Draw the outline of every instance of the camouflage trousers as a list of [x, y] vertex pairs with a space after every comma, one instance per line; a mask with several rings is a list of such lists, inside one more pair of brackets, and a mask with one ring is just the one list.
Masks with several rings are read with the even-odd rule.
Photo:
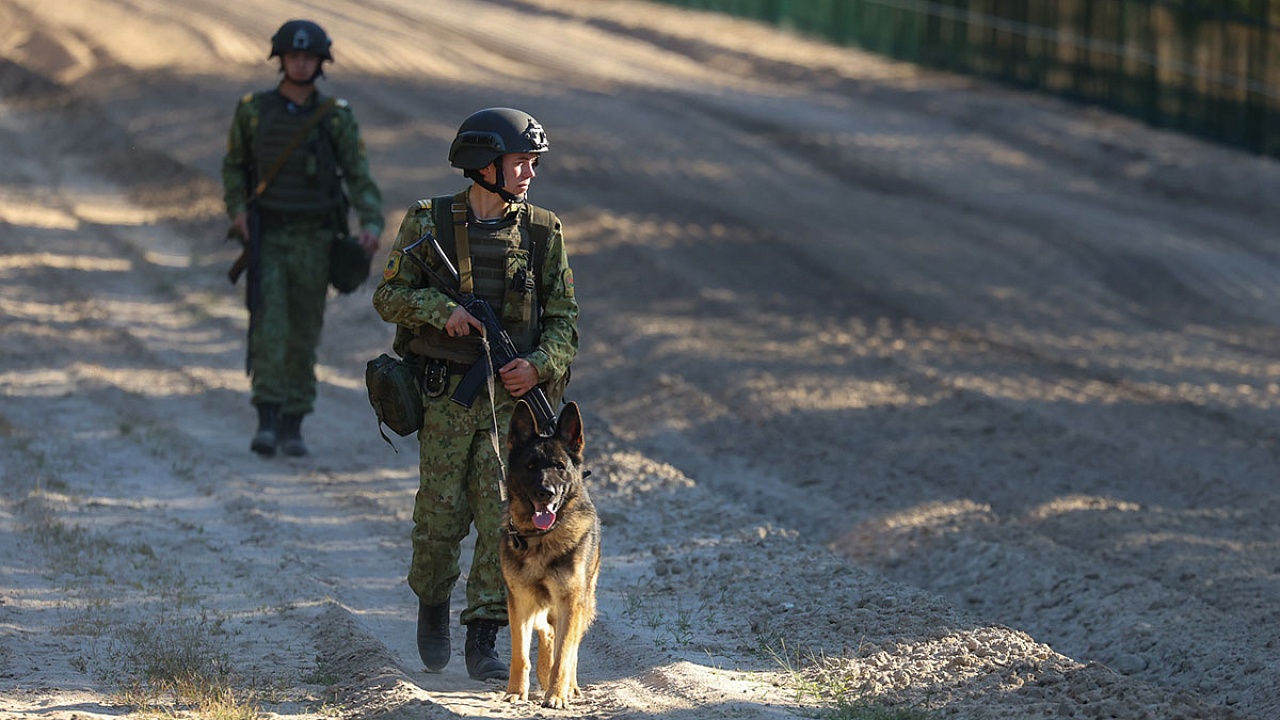
[[421, 600], [433, 604], [447, 601], [460, 574], [460, 545], [475, 524], [477, 540], [466, 583], [467, 606], [460, 616], [463, 625], [477, 619], [507, 623], [506, 589], [500, 570], [499, 548], [504, 539], [501, 491], [502, 474], [500, 460], [505, 463], [505, 437], [515, 401], [498, 382], [494, 387], [496, 413], [492, 411], [488, 390], [483, 387], [469, 409], [449, 399], [461, 377], [455, 374], [441, 397], [425, 399], [424, 424], [418, 434], [420, 455], [420, 483], [414, 504], [412, 540], [413, 554], [407, 582]]
[[329, 249], [333, 233], [321, 220], [303, 220], [263, 228], [259, 272], [260, 304], [251, 341], [253, 370], [251, 384], [251, 399], [254, 404], [278, 404], [284, 413], [307, 414], [313, 410], [316, 393], [316, 352], [320, 339], [328, 286]]

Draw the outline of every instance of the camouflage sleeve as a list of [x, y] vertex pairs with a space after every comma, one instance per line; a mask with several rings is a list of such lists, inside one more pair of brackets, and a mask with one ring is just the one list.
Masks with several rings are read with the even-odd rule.
[[578, 351], [578, 308], [571, 269], [560, 224], [557, 219], [549, 238], [547, 251], [542, 269], [542, 285], [541, 290], [543, 301], [541, 336], [538, 347], [525, 358], [537, 369], [540, 381], [546, 381], [564, 376]]
[[229, 217], [233, 217], [246, 210], [250, 188], [247, 187], [246, 170], [252, 162], [251, 131], [253, 95], [249, 94], [241, 98], [234, 113], [228, 137], [227, 150], [222, 163], [222, 175], [224, 190], [224, 203]]
[[338, 159], [352, 204], [357, 212], [361, 228], [380, 235], [385, 225], [382, 209], [382, 195], [371, 175], [365, 145], [353, 112], [345, 101], [339, 101], [335, 114], [333, 127], [338, 151]]
[[[442, 330], [457, 305], [439, 290], [428, 286], [429, 275], [415, 262], [405, 257], [403, 248], [414, 243], [427, 231], [435, 232], [429, 203], [421, 201], [407, 212], [400, 226], [397, 237], [389, 254], [382, 278], [373, 295], [373, 305], [383, 320], [411, 330], [428, 324]], [[415, 256], [425, 261], [434, 269], [440, 263], [430, 250], [423, 252], [420, 245], [414, 252]]]

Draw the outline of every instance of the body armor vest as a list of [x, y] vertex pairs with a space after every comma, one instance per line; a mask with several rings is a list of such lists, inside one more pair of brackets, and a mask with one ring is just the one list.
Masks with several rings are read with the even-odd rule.
[[[331, 211], [340, 191], [334, 147], [328, 136], [324, 121], [314, 128], [291, 155], [259, 199], [260, 206], [269, 211], [318, 214]], [[303, 127], [322, 99], [318, 95], [309, 109], [302, 109], [273, 90], [260, 96], [254, 162], [259, 174], [272, 166], [286, 149], [293, 138]]]
[[[524, 355], [536, 348], [539, 337], [539, 303], [529, 230], [526, 223], [518, 222], [518, 216], [498, 223], [471, 222], [467, 229], [472, 261], [473, 293], [489, 302], [520, 354]], [[481, 339], [474, 334], [466, 337], [449, 337], [445, 331], [425, 325], [409, 346], [411, 352], [427, 357], [471, 364], [482, 356]], [[440, 243], [451, 261], [457, 268], [457, 250], [450, 231], [449, 242]], [[451, 199], [447, 197], [433, 202], [443, 201], [446, 210]], [[446, 223], [452, 224], [451, 216], [445, 212]], [[519, 212], [528, 212], [523, 205]]]

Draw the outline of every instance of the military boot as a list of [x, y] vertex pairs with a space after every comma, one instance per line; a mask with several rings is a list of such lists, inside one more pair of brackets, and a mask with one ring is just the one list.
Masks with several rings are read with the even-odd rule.
[[509, 676], [508, 667], [498, 657], [495, 646], [497, 634], [502, 625], [493, 620], [475, 620], [467, 625], [467, 636], [465, 644], [465, 659], [469, 675], [475, 680], [506, 680]]
[[449, 600], [431, 606], [420, 598], [417, 625], [417, 644], [420, 657], [425, 667], [432, 672], [437, 672], [443, 669], [449, 661], [451, 653], [449, 622]]
[[272, 403], [264, 403], [256, 405], [259, 423], [257, 430], [251, 442], [251, 450], [264, 457], [274, 456], [278, 442], [277, 426], [279, 419], [279, 405]]
[[280, 415], [279, 421], [278, 434], [279, 447], [285, 455], [293, 457], [300, 457], [308, 454], [308, 450], [301, 435], [302, 414], [287, 413]]

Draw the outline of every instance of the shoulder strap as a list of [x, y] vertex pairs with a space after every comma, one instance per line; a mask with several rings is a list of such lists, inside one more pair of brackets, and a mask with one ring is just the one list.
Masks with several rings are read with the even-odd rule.
[[254, 191], [255, 196], [260, 196], [266, 189], [278, 174], [288, 159], [302, 143], [309, 132], [331, 112], [338, 102], [338, 98], [328, 98], [318, 106], [306, 123], [291, 138], [287, 146], [273, 162], [267, 172], [262, 175]]
[[553, 221], [553, 215], [550, 211], [540, 207], [526, 203], [526, 212], [522, 213], [522, 222], [529, 230], [532, 246], [532, 266], [540, 281]]
[[433, 197], [429, 200], [436, 232], [436, 237], [443, 247], [448, 247], [452, 243], [453, 235], [452, 219], [450, 206], [454, 198], [453, 194]]
[[[457, 203], [462, 202], [462, 211], [461, 220], [462, 234], [465, 234], [466, 214], [465, 196], [464, 192], [457, 195], [444, 195], [431, 198], [432, 215], [435, 226], [437, 239], [442, 249], [453, 247], [456, 254], [458, 250], [456, 226], [457, 218], [454, 207]], [[455, 264], [461, 277], [463, 257], [456, 257]], [[470, 257], [468, 252], [466, 262], [468, 280], [470, 280], [471, 272]], [[464, 290], [459, 287], [460, 292], [470, 292], [470, 288]]]
[[468, 231], [468, 212], [466, 200], [466, 191], [462, 191], [451, 199], [450, 209], [457, 257], [457, 263], [459, 275], [459, 291], [464, 294], [471, 294], [474, 288], [473, 281], [472, 262], [470, 254]]

